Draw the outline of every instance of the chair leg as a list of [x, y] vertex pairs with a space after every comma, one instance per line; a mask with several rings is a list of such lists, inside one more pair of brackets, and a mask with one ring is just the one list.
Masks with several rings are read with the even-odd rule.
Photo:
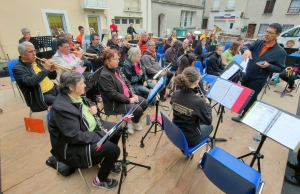
[[21, 97], [24, 103], [24, 99], [22, 94], [18, 85], [16, 84], [18, 90]]
[[178, 184], [183, 175], [184, 172], [191, 159], [193, 155], [191, 154], [188, 159], [188, 160], [181, 173], [180, 176], [177, 181], [175, 186], [177, 187]]
[[15, 91], [13, 86], [13, 82], [11, 81], [12, 88], [14, 93], [15, 98], [16, 96]]
[[162, 131], [159, 139], [155, 148], [153, 155], [154, 156], [158, 146], [160, 142], [162, 136], [164, 132], [165, 131]]
[[33, 117], [32, 116], [32, 112], [30, 108], [29, 118]]
[[59, 165], [59, 162], [57, 161], [56, 169], [57, 173], [58, 176], [59, 173], [58, 169]]
[[81, 176], [84, 182], [88, 193], [91, 193], [87, 183], [86, 180], [85, 180], [83, 175], [79, 167], [78, 169], [79, 173]]

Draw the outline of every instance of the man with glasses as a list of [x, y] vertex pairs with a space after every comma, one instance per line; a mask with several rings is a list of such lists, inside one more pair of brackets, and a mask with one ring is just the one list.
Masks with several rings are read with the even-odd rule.
[[87, 48], [87, 53], [96, 54], [99, 56], [98, 58], [94, 58], [90, 60], [92, 63], [92, 67], [93, 65], [94, 71], [95, 71], [104, 65], [101, 59], [100, 58], [104, 50], [100, 43], [100, 38], [99, 34], [95, 33], [94, 33], [90, 35], [90, 37], [91, 43], [88, 49]]
[[[155, 54], [155, 43], [153, 40], [149, 40], [146, 44], [146, 49], [143, 53], [141, 60], [142, 60], [145, 66], [146, 71], [147, 75], [150, 79], [154, 79], [153, 78], [159, 71], [163, 69], [158, 62], [156, 57]], [[162, 71], [162, 72], [158, 78], [157, 77], [158, 81], [162, 75], [163, 76], [166, 75], [167, 77], [166, 81], [166, 85], [168, 85], [173, 76], [173, 73], [166, 71]], [[160, 99], [163, 101], [165, 101], [165, 94], [166, 88], [164, 88], [160, 93]]]
[[245, 61], [249, 57], [249, 61], [247, 67], [246, 72], [243, 76], [242, 81], [242, 85], [247, 87], [255, 91], [254, 95], [253, 95], [248, 103], [244, 109], [243, 113], [237, 117], [232, 117], [233, 121], [239, 122], [242, 117], [257, 99], [257, 97], [261, 90], [264, 86], [266, 82], [268, 77], [271, 73], [278, 72], [282, 72], [285, 67], [285, 63], [286, 53], [283, 49], [277, 42], [277, 38], [282, 31], [281, 25], [277, 23], [273, 23], [268, 26], [264, 34], [264, 40], [258, 40], [250, 44], [247, 44], [242, 47], [243, 54], [242, 56]]
[[53, 68], [55, 64], [52, 59], [46, 60], [43, 65], [36, 61], [36, 51], [32, 43], [25, 41], [18, 45], [18, 50], [20, 55], [18, 64], [13, 68], [13, 73], [16, 81], [24, 96], [26, 103], [30, 108], [33, 112], [38, 112], [43, 111], [48, 109], [48, 106], [52, 105], [55, 99], [58, 94], [58, 90], [50, 79], [56, 79], [57, 75], [56, 71]]
[[123, 67], [124, 62], [126, 58], [128, 50], [130, 49], [130, 46], [128, 42], [126, 41], [124, 41], [124, 43], [122, 47], [119, 46], [120, 40], [119, 36], [117, 34], [113, 34], [112, 37], [112, 44], [109, 45], [110, 50], [111, 49], [114, 49], [118, 51], [119, 51], [120, 55], [121, 55], [119, 61], [119, 67]]

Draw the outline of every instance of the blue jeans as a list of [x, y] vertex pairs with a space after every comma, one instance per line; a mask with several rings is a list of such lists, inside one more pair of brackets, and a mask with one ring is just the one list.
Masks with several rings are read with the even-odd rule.
[[147, 86], [146, 87], [142, 85], [138, 84], [137, 88], [138, 90], [138, 92], [143, 93], [141, 94], [148, 95], [150, 91], [150, 89], [151, 89], [156, 85], [152, 83], [152, 82], [148, 80], [147, 82]]

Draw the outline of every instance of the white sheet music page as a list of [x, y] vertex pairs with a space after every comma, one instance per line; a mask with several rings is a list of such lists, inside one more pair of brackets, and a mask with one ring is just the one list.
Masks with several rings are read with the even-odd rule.
[[243, 71], [245, 74], [246, 70], [249, 60], [249, 58], [247, 58], [245, 62], [244, 59], [240, 65], [242, 68], [243, 66]]
[[238, 65], [234, 64], [230, 67], [230, 68], [225, 71], [220, 77], [227, 80], [231, 77], [240, 69]]
[[225, 96], [222, 101], [221, 104], [226, 107], [230, 109], [231, 109], [234, 104], [236, 101], [238, 97], [239, 97], [243, 90], [243, 88], [237, 85], [234, 84], [233, 83]]
[[279, 110], [273, 107], [259, 102], [255, 102], [253, 106], [250, 108], [242, 119], [241, 121], [249, 126], [262, 133], [265, 134], [265, 131], [274, 118], [279, 112]]
[[232, 83], [226, 80], [225, 80], [218, 78], [215, 83], [214, 83], [212, 88], [210, 90], [207, 96], [208, 97], [219, 103], [221, 103], [224, 97], [228, 91]]
[[299, 143], [300, 139], [300, 121], [299, 119], [295, 117], [282, 112], [281, 114], [271, 128], [267, 134], [267, 136], [271, 138], [285, 146], [293, 150], [294, 150]]

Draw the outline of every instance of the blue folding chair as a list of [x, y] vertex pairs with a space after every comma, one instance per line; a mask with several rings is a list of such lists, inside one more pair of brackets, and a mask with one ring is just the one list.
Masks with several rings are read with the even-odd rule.
[[206, 82], [206, 84], [210, 83], [210, 84], [214, 82], [218, 76], [212, 75], [207, 74], [207, 65], [208, 59], [207, 57], [204, 61], [204, 67], [205, 67], [203, 71], [202, 80], [204, 82]]
[[157, 53], [157, 60], [160, 61], [161, 61], [161, 67], [164, 67], [164, 58], [165, 54], [163, 54]]
[[12, 69], [14, 68], [14, 66], [18, 63], [19, 59], [11, 59], [13, 60], [9, 60], [7, 63], [8, 68], [10, 77], [11, 79], [11, 83], [13, 90], [15, 98], [16, 96], [13, 84], [14, 82], [16, 86], [23, 101], [24, 103], [24, 99], [21, 93], [20, 89], [17, 84], [15, 80], [15, 77], [14, 77]]
[[198, 167], [202, 169], [204, 173], [210, 181], [222, 191], [228, 194], [235, 194], [239, 193], [248, 194], [254, 194], [261, 193], [264, 186], [264, 182], [260, 179], [262, 178], [260, 173], [240, 160], [223, 150], [217, 147], [215, 147], [208, 152], [204, 153], [202, 160], [199, 162]]
[[165, 45], [161, 46], [161, 47], [157, 49], [157, 53], [162, 54], [163, 54], [163, 52]]
[[229, 43], [225, 44], [224, 52], [225, 51], [233, 44], [230, 43]]
[[196, 68], [198, 68], [201, 74], [202, 76], [203, 74], [203, 67], [201, 61], [199, 61], [197, 60], [194, 66]]
[[195, 152], [200, 149], [205, 145], [206, 145], [206, 152], [208, 148], [208, 138], [206, 138], [201, 142], [195, 146], [188, 146], [188, 144], [185, 136], [183, 132], [166, 116], [161, 112], [162, 120], [162, 128], [165, 132], [167, 136], [173, 144], [181, 150], [182, 150], [183, 154], [188, 157], [188, 158], [187, 162], [182, 171], [176, 183], [176, 187], [180, 180], [189, 162], [193, 156], [194, 152]]

